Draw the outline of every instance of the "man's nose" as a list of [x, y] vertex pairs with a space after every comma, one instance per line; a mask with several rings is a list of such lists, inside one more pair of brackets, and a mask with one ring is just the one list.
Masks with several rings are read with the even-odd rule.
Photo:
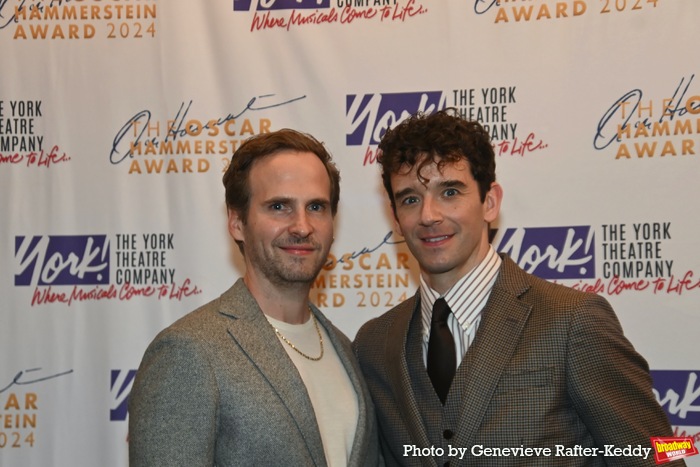
[[420, 215], [420, 220], [421, 224], [426, 225], [431, 225], [438, 222], [442, 219], [441, 211], [440, 211], [438, 203], [430, 196], [425, 196], [421, 202]]
[[290, 233], [300, 237], [306, 237], [310, 235], [313, 231], [313, 226], [310, 221], [309, 216], [306, 210], [302, 210], [297, 212], [291, 225], [290, 226]]

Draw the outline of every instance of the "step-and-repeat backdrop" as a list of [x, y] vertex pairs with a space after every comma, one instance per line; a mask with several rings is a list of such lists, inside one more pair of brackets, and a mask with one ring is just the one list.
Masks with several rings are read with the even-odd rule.
[[0, 462], [4, 466], [127, 466], [127, 399], [143, 352], [157, 332], [196, 307], [218, 296], [242, 273], [241, 260], [228, 235], [221, 177], [234, 150], [249, 136], [289, 126], [313, 134], [329, 147], [342, 173], [341, 203], [332, 255], [314, 287], [312, 298], [351, 339], [362, 323], [414, 293], [418, 269], [393, 227], [376, 162], [376, 146], [383, 132], [412, 113], [451, 106], [488, 127], [497, 153], [497, 173], [506, 195], [492, 244], [535, 275], [607, 297], [616, 309], [627, 336], [650, 363], [657, 395], [679, 435], [700, 438], [700, 366], [697, 341], [700, 328], [700, 64], [700, 2], [694, 0], [161, 0], [1, 0], [0, 5]]

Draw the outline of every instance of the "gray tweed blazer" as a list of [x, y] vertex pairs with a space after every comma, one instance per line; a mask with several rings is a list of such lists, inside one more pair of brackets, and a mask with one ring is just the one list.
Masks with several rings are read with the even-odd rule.
[[[649, 436], [672, 436], [671, 430], [665, 414], [654, 398], [647, 364], [625, 337], [615, 313], [603, 297], [548, 282], [526, 273], [507, 257], [503, 255], [503, 264], [482, 316], [480, 327], [455, 376], [445, 406], [441, 405], [427, 377], [420, 348], [419, 294], [365, 324], [359, 331], [353, 344], [376, 407], [383, 455], [387, 465], [434, 466], [449, 461], [451, 465], [501, 466], [558, 465], [568, 466], [591, 465], [655, 465], [652, 451], [648, 458], [605, 456], [605, 445], [651, 447]], [[472, 456], [472, 446], [488, 447], [550, 447], [553, 453], [550, 457], [500, 456]], [[600, 448], [597, 456], [556, 457], [556, 446]], [[416, 456], [416, 451], [405, 451], [408, 447], [445, 449], [444, 457]], [[466, 448], [464, 456], [448, 456], [450, 448]]]
[[[218, 298], [185, 316], [160, 333], [148, 347], [138, 371], [129, 400], [129, 457], [131, 466], [282, 466], [326, 466], [326, 460], [313, 408], [301, 377], [243, 281], [239, 279], [232, 287]], [[375, 414], [368, 391], [350, 347], [350, 341], [317, 310], [312, 311], [328, 334], [355, 387], [359, 402], [359, 420], [348, 466], [376, 465], [381, 462]]]

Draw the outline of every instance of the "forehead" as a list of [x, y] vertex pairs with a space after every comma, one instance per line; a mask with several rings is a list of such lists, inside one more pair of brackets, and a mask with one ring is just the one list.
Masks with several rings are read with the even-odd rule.
[[330, 178], [322, 161], [314, 153], [284, 150], [264, 157], [255, 162], [250, 171], [250, 183], [252, 195], [263, 194], [270, 195], [276, 192], [300, 195], [307, 192], [311, 196], [330, 196]]
[[410, 184], [419, 183], [426, 186], [432, 182], [440, 182], [449, 180], [466, 181], [473, 181], [469, 163], [466, 159], [462, 158], [456, 161], [450, 161], [442, 159], [424, 157], [412, 166], [405, 164], [401, 167], [397, 173], [392, 174], [391, 179], [395, 189], [398, 182], [403, 185]]

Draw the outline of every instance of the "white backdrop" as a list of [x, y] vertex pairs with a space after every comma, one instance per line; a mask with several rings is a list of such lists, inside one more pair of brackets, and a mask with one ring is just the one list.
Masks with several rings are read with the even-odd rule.
[[288, 127], [310, 132], [327, 144], [342, 173], [341, 203], [332, 255], [314, 290], [312, 297], [351, 338], [364, 321], [381, 313], [415, 291], [417, 268], [392, 226], [375, 159], [376, 144], [383, 131], [412, 112], [452, 106], [489, 126], [497, 150], [497, 174], [506, 194], [493, 245], [539, 276], [606, 296], [615, 306], [627, 336], [650, 363], [658, 396], [679, 434], [700, 440], [700, 391], [697, 332], [700, 327], [700, 222], [698, 214], [700, 151], [700, 82], [698, 63], [700, 3], [695, 0], [270, 0], [201, 1], [177, 0], [0, 0], [0, 378], [0, 465], [5, 466], [127, 466], [126, 402], [137, 366], [148, 343], [161, 328], [224, 291], [242, 272], [236, 250], [227, 233], [221, 176], [237, 144], [253, 134]]

